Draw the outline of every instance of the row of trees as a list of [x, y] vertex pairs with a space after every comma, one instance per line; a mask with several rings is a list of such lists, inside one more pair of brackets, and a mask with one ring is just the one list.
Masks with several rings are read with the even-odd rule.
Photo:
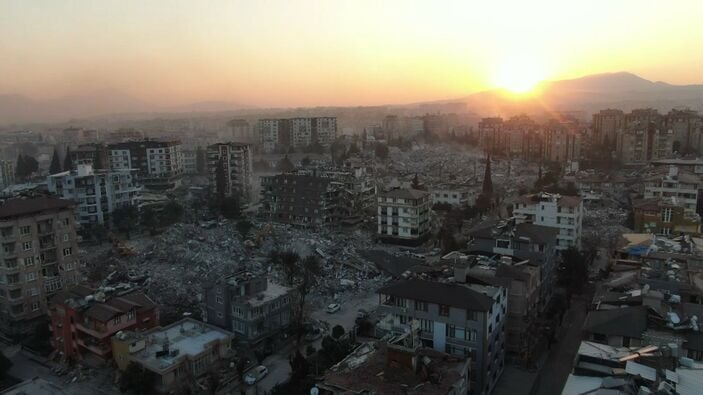
[[34, 157], [26, 155], [20, 154], [18, 157], [17, 162], [15, 168], [15, 175], [18, 180], [26, 180], [30, 178], [32, 174], [38, 171], [38, 162]]
[[[66, 151], [64, 158], [63, 165], [62, 165], [60, 160], [58, 151], [56, 148], [54, 149], [49, 171], [50, 171], [50, 174], [56, 174], [65, 171], [71, 170], [73, 167], [73, 163], [71, 157], [70, 148], [67, 146]], [[95, 151], [100, 153], [100, 150]]]

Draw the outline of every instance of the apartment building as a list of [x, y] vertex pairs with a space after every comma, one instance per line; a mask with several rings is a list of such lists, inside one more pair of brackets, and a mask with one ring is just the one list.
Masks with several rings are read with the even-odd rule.
[[474, 205], [477, 197], [475, 191], [467, 185], [456, 185], [446, 184], [444, 185], [439, 185], [431, 189], [432, 204], [447, 204], [462, 207], [469, 205]]
[[518, 223], [530, 223], [558, 229], [557, 242], [556, 246], [557, 250], [564, 250], [571, 247], [581, 248], [581, 242], [583, 211], [583, 202], [580, 197], [546, 193], [541, 193], [522, 196], [513, 204], [513, 215]]
[[78, 164], [75, 170], [67, 171], [48, 176], [47, 181], [48, 191], [64, 199], [76, 202], [76, 220], [82, 224], [110, 224], [111, 214], [118, 208], [129, 206], [139, 206], [142, 188], [136, 184], [136, 171], [127, 169], [114, 171], [106, 170], [94, 170], [91, 164]]
[[73, 202], [50, 197], [37, 198], [16, 198], [5, 201], [0, 208], [0, 237], [2, 241], [0, 279], [0, 329], [7, 336], [19, 336], [34, 331], [36, 324], [43, 321], [47, 314], [47, 298], [59, 290], [82, 280], [79, 271], [78, 247], [75, 229]]
[[571, 161], [578, 161], [580, 157], [581, 139], [578, 133], [561, 126], [557, 125], [546, 128], [543, 134], [544, 142], [543, 158], [549, 161], [563, 163]]
[[260, 142], [259, 135], [258, 137], [255, 130], [249, 123], [249, 122], [243, 119], [233, 119], [227, 123], [229, 130], [229, 140], [242, 143], [255, 144]]
[[640, 200], [633, 203], [634, 230], [638, 233], [650, 233], [664, 235], [680, 235], [684, 234], [693, 235], [699, 235], [701, 231], [701, 218], [699, 214], [686, 210], [683, 204], [680, 204], [674, 196], [669, 198], [656, 198]]
[[661, 198], [676, 198], [677, 203], [683, 205], [686, 211], [690, 213], [694, 213], [698, 212], [699, 192], [703, 186], [703, 183], [700, 177], [692, 173], [681, 170], [676, 166], [671, 166], [667, 169], [660, 170], [649, 176], [644, 179], [644, 199]]
[[494, 152], [500, 144], [503, 137], [503, 119], [499, 117], [491, 117], [487, 118], [483, 118], [478, 125], [478, 137], [480, 146], [485, 150], [490, 152]]
[[337, 135], [337, 124], [336, 117], [312, 117], [310, 118], [272, 119], [262, 119], [257, 122], [256, 128], [259, 134], [264, 152], [271, 153], [278, 149], [285, 149], [290, 147], [297, 148], [303, 148], [312, 145], [318, 144], [324, 147], [328, 146], [333, 142]]
[[[219, 193], [218, 188], [223, 188], [222, 193], [226, 196], [232, 196], [237, 198], [242, 202], [249, 202], [252, 198], [252, 149], [249, 144], [237, 143], [219, 143], [208, 146], [207, 151], [207, 164], [210, 187], [213, 194]], [[218, 186], [218, 171], [224, 173], [224, 184]], [[220, 165], [222, 168], [218, 170]]]
[[625, 125], [625, 114], [622, 110], [614, 109], [606, 109], [594, 114], [593, 115], [593, 133], [598, 142], [614, 142], [617, 134]]
[[212, 285], [205, 291], [206, 317], [207, 322], [233, 332], [236, 339], [252, 348], [265, 342], [276, 343], [281, 339], [281, 335], [289, 328], [292, 317], [295, 294], [294, 289], [271, 282], [266, 275], [255, 275], [250, 272], [239, 272]]
[[413, 189], [395, 189], [379, 194], [377, 199], [378, 205], [377, 218], [378, 224], [377, 233], [381, 240], [391, 243], [414, 245], [422, 243], [429, 237], [430, 229], [430, 211], [431, 197], [429, 192]]
[[664, 129], [659, 127], [654, 123], [647, 123], [633, 122], [617, 136], [616, 147], [616, 151], [621, 162], [626, 165], [642, 165], [655, 160], [664, 159], [670, 157], [673, 152], [674, 134], [672, 130]]
[[197, 158], [198, 154], [197, 149], [182, 149], [181, 153], [181, 157], [183, 168], [183, 174], [187, 175], [191, 175], [198, 174]]
[[62, 359], [76, 361], [86, 360], [98, 363], [108, 363], [112, 355], [111, 338], [120, 331], [149, 329], [158, 325], [159, 313], [156, 304], [141, 291], [133, 289], [118, 289], [106, 287], [96, 290], [80, 285], [59, 292], [51, 298], [49, 309], [52, 347], [61, 355]]
[[669, 113], [664, 116], [663, 122], [665, 129], [672, 130], [676, 151], [681, 152], [688, 152], [688, 148], [699, 149], [697, 138], [700, 134], [700, 130], [703, 125], [703, 120], [698, 112], [691, 110], [682, 110], [672, 109]]
[[93, 143], [91, 144], [82, 144], [70, 150], [69, 152], [73, 165], [76, 166], [80, 164], [89, 164], [95, 169], [110, 169], [109, 156], [110, 156], [106, 146], [100, 143]]
[[317, 226], [329, 224], [336, 224], [341, 212], [339, 204], [343, 192], [341, 185], [335, 183], [333, 179], [316, 176], [293, 174], [282, 174], [273, 176], [261, 176], [261, 205], [259, 214], [263, 217], [273, 221], [302, 226]]
[[505, 358], [505, 323], [508, 312], [508, 296], [506, 288], [498, 286], [486, 286], [475, 284], [444, 283], [420, 280], [406, 280], [379, 289], [379, 313], [386, 316], [376, 326], [379, 335], [407, 333], [416, 328], [420, 340], [424, 346], [438, 351], [470, 358], [470, 394], [491, 394], [504, 368]]
[[233, 338], [232, 333], [190, 318], [186, 318], [164, 327], [158, 327], [145, 331], [130, 330], [121, 332], [112, 337], [112, 353], [119, 370], [124, 371], [131, 363], [140, 366], [154, 376], [153, 393], [160, 394], [180, 394], [197, 392], [198, 386], [197, 381], [210, 373], [228, 367], [230, 360], [234, 355], [231, 345]]
[[136, 169], [139, 182], [147, 189], [160, 190], [172, 189], [180, 185], [180, 180], [183, 173], [183, 167], [181, 151], [181, 142], [177, 140], [164, 141], [146, 140], [110, 144], [108, 148], [110, 153], [110, 166], [112, 170]]
[[0, 190], [4, 189], [14, 184], [15, 184], [15, 176], [14, 163], [11, 161], [0, 160]]
[[376, 193], [377, 189], [376, 182], [373, 176], [364, 165], [353, 160], [348, 160], [341, 166], [336, 166], [332, 167], [322, 166], [311, 167], [296, 169], [292, 174], [316, 176], [332, 180], [332, 185], [342, 189], [338, 206], [342, 217], [354, 217], [358, 216], [368, 209], [376, 209]]

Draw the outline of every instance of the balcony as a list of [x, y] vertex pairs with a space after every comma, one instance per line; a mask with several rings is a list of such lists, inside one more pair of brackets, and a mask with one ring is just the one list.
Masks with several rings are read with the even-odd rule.
[[111, 351], [111, 347], [107, 345], [100, 342], [97, 342], [92, 339], [88, 338], [88, 339], [79, 338], [76, 339], [77, 344], [89, 350], [98, 355], [103, 356], [108, 355]]

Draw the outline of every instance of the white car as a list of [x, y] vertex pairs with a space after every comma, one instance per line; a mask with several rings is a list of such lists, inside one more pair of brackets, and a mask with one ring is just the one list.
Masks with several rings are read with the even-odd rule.
[[261, 365], [256, 367], [251, 370], [244, 376], [244, 380], [247, 385], [252, 385], [259, 381], [268, 374], [268, 370], [265, 366]]
[[327, 306], [327, 313], [331, 314], [336, 312], [340, 310], [341, 307], [340, 304], [334, 303]]

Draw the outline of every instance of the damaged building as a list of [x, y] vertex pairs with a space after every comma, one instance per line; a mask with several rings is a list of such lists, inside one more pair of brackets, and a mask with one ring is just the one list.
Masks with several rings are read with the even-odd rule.
[[430, 210], [431, 198], [429, 192], [413, 189], [394, 189], [378, 195], [378, 213], [377, 217], [379, 238], [385, 242], [400, 244], [417, 245], [427, 240], [430, 232]]

